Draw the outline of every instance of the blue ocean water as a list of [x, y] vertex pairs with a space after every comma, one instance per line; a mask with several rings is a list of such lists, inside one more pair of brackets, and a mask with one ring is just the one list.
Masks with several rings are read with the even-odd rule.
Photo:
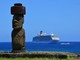
[[[59, 52], [69, 52], [76, 53], [80, 53], [80, 42], [66, 42], [52, 43], [38, 43], [26, 42], [26, 51], [45, 51], [56, 52], [54, 51]], [[11, 42], [0, 42], [0, 51], [7, 51], [5, 52], [10, 51], [12, 51], [12, 49], [11, 45], [12, 47]]]

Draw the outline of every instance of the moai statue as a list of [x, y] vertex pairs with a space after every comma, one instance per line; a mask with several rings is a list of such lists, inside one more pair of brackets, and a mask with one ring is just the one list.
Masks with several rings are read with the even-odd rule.
[[12, 34], [12, 52], [25, 52], [25, 30], [23, 28], [24, 19], [24, 15], [26, 12], [24, 5], [23, 7], [21, 3], [15, 3], [17, 4], [13, 4], [15, 5], [11, 7], [11, 13], [13, 16], [12, 25], [13, 29]]

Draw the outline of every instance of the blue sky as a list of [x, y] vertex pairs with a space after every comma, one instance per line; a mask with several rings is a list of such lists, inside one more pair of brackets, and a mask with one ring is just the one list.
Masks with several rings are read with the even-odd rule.
[[12, 19], [13, 15], [11, 15], [10, 10], [11, 6], [13, 6], [15, 2], [16, 3], [22, 3], [26, 8], [26, 12], [25, 19], [24, 28], [26, 32], [26, 40], [27, 42], [32, 41], [32, 38], [40, 33], [38, 32], [41, 31], [41, 30], [45, 32], [47, 33], [45, 34], [52, 34], [52, 33], [56, 34], [60, 37], [60, 41], [80, 41], [80, 26], [79, 28], [80, 24], [80, 0], [10, 0], [12, 1], [8, 0], [1, 0], [0, 3], [0, 42], [9, 42], [13, 41], [11, 39], [12, 23]]

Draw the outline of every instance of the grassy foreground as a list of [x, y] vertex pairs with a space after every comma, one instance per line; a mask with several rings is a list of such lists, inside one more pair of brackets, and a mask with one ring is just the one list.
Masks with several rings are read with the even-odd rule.
[[53, 58], [0, 58], [0, 60], [75, 60], [72, 58], [63, 59]]

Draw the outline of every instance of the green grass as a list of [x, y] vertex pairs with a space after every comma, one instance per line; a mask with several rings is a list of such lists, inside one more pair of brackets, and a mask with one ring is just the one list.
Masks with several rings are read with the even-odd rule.
[[75, 60], [72, 58], [63, 59], [53, 58], [0, 58], [0, 60]]

